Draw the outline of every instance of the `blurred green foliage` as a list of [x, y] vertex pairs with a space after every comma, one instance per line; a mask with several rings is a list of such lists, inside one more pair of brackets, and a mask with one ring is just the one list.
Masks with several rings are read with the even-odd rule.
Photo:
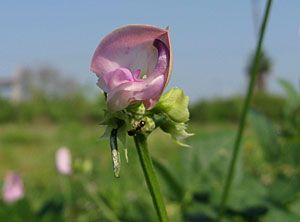
[[[76, 94], [53, 97], [49, 97], [40, 92], [36, 92], [31, 100], [25, 101], [18, 103], [13, 103], [7, 99], [1, 98], [0, 96], [0, 123], [15, 122], [29, 122], [41, 120], [45, 120], [53, 122], [78, 121], [98, 122], [102, 117], [102, 110], [104, 106], [104, 98], [101, 94], [96, 98], [92, 99], [88, 99], [83, 94], [78, 91]], [[233, 97], [220, 99], [202, 100], [191, 105], [190, 109], [191, 121], [199, 123], [212, 122], [238, 122], [242, 103], [244, 97]], [[284, 106], [285, 102], [284, 97], [262, 93], [256, 93], [253, 99], [252, 108], [253, 109], [265, 115], [272, 120], [281, 121], [285, 114]]]
[[[98, 139], [104, 130], [98, 123], [102, 116], [103, 98], [99, 97], [93, 100], [88, 100], [83, 96], [52, 98], [36, 95], [35, 100], [13, 105], [4, 99], [0, 100], [0, 174], [2, 179], [7, 170], [12, 169], [19, 171], [24, 180], [26, 194], [24, 199], [13, 204], [6, 204], [0, 200], [0, 221], [33, 221], [46, 222], [55, 221], [59, 222], [124, 221], [132, 222], [157, 220], [132, 141], [127, 144], [129, 160], [128, 165], [125, 160], [123, 149], [121, 149], [122, 161], [121, 177], [117, 180], [113, 175], [108, 141]], [[232, 191], [226, 210], [225, 221], [236, 222], [280, 222], [284, 221], [295, 222], [300, 221], [300, 167], [299, 163], [300, 153], [300, 117], [299, 113], [300, 101], [299, 91], [288, 82], [280, 81], [286, 92], [282, 97], [256, 93], [243, 142]], [[150, 136], [149, 146], [162, 189], [170, 221], [179, 222], [207, 222], [214, 221], [217, 213], [225, 175], [231, 155], [231, 150], [236, 131], [241, 101], [240, 97], [202, 102], [192, 106], [191, 131], [196, 134], [187, 141], [193, 148], [182, 148], [172, 141], [169, 136], [161, 131], [155, 132]], [[55, 151], [62, 146], [70, 147], [74, 164], [74, 174], [69, 177], [64, 177], [56, 172], [54, 162]], [[87, 160], [90, 165], [88, 170], [83, 170]]]
[[[229, 98], [219, 98], [208, 100], [203, 100], [191, 105], [190, 111], [191, 115], [191, 120], [197, 122], [201, 123], [206, 122], [238, 122], [240, 116], [243, 99], [243, 97], [233, 97]], [[267, 116], [272, 120], [279, 121], [283, 119], [284, 113], [284, 105], [285, 101], [284, 97], [270, 94], [262, 93], [256, 93], [253, 98], [251, 108]]]
[[40, 93], [34, 94], [33, 98], [27, 101], [24, 101], [17, 103], [10, 102], [8, 99], [0, 98], [0, 123], [15, 122], [30, 122], [42, 120], [53, 122], [84, 121], [93, 122], [101, 120], [102, 116], [102, 108], [104, 105], [104, 99], [102, 95], [99, 95], [97, 98], [88, 100], [86, 97], [78, 92], [74, 95], [68, 95], [61, 97], [48, 97]]

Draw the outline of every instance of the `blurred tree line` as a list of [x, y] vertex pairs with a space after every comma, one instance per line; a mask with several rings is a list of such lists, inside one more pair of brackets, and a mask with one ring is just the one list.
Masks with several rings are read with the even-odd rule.
[[[51, 67], [47, 66], [41, 68], [36, 71], [28, 69], [24, 69], [21, 76], [18, 77], [22, 83], [21, 99], [18, 100], [6, 98], [0, 96], [0, 123], [21, 121], [26, 122], [43, 120], [55, 122], [68, 121], [87, 121], [96, 122], [101, 120], [104, 103], [104, 99], [101, 92], [92, 93], [97, 96], [89, 96], [90, 89], [77, 82], [72, 78], [64, 76], [57, 70]], [[238, 122], [243, 100], [243, 96], [234, 96], [229, 98], [217, 98], [206, 100], [202, 100], [192, 104], [190, 108], [192, 122]], [[264, 55], [266, 62], [261, 62], [261, 65], [257, 80], [257, 88], [252, 105], [252, 109], [265, 115], [272, 120], [281, 121], [284, 115], [284, 108], [285, 101], [284, 96], [268, 94], [265, 87], [266, 78], [264, 76], [270, 71], [270, 62], [266, 55]], [[253, 56], [251, 56], [249, 62], [246, 73], [249, 76], [251, 64], [253, 63]]]
[[63, 76], [59, 71], [51, 67], [47, 66], [41, 68], [36, 71], [26, 68], [16, 77], [19, 79], [21, 86], [17, 87], [17, 90], [12, 89], [12, 91], [17, 91], [18, 96], [8, 97], [0, 96], [0, 123], [7, 122], [25, 121], [26, 122], [43, 120], [56, 122], [77, 120], [75, 121], [99, 121], [101, 118], [104, 99], [100, 92], [97, 96], [89, 97], [88, 92], [91, 90], [86, 90], [86, 87], [76, 81], [72, 78]]
[[[230, 98], [218, 98], [207, 100], [199, 101], [192, 105], [190, 109], [191, 115], [191, 120], [195, 122], [238, 122], [240, 116], [243, 100], [243, 96], [235, 96]], [[253, 99], [251, 108], [256, 111], [261, 113], [265, 115], [271, 119], [277, 121], [281, 121], [284, 115], [284, 108], [285, 100], [283, 96], [278, 95], [274, 95], [263, 93], [256, 93]]]
[[[96, 98], [89, 99], [79, 89], [76, 93], [57, 96], [48, 96], [44, 93], [40, 91], [35, 91], [31, 99], [17, 103], [13, 103], [9, 100], [4, 98], [0, 98], [0, 123], [8, 122], [23, 121], [27, 122], [39, 120], [45, 120], [57, 122], [66, 121], [91, 121], [96, 122], [101, 120], [104, 103], [104, 99], [100, 92]], [[229, 98], [219, 98], [207, 100], [202, 100], [191, 105], [190, 109], [191, 117], [191, 121], [196, 123], [211, 122], [238, 122], [242, 105], [243, 99], [241, 96], [237, 96]], [[284, 108], [285, 100], [282, 96], [263, 94], [255, 94], [253, 102], [252, 109], [259, 112], [276, 121], [281, 121], [284, 115]]]

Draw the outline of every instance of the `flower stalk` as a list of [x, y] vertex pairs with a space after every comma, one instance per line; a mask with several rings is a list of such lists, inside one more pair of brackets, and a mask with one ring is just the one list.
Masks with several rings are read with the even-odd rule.
[[223, 217], [228, 197], [234, 176], [235, 170], [235, 166], [237, 161], [238, 155], [240, 149], [240, 145], [245, 126], [245, 124], [251, 101], [254, 89], [256, 77], [257, 77], [257, 73], [259, 66], [261, 52], [263, 41], [268, 20], [272, 3], [272, 0], [268, 0], [265, 10], [263, 21], [260, 30], [259, 35], [259, 39], [257, 43], [255, 54], [255, 60], [253, 68], [252, 67], [251, 78], [248, 87], [246, 98], [243, 106], [242, 113], [237, 134], [234, 145], [234, 147], [227, 176], [225, 182], [225, 184], [221, 199], [220, 210], [218, 216], [217, 221], [221, 221]]
[[166, 209], [164, 204], [162, 195], [161, 193], [159, 184], [156, 176], [151, 158], [148, 149], [146, 136], [141, 134], [134, 135], [134, 139], [139, 158], [145, 178], [147, 185], [151, 195], [154, 206], [160, 221], [163, 222], [167, 222], [169, 221], [167, 215]]

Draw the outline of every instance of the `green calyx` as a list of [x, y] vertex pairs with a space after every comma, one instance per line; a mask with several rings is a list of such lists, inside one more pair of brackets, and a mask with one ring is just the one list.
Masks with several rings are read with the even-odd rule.
[[158, 127], [162, 129], [165, 132], [171, 135], [176, 142], [181, 145], [186, 146], [183, 142], [183, 140], [192, 135], [194, 135], [186, 132], [187, 126], [186, 124], [189, 119], [189, 112], [188, 107], [189, 101], [189, 97], [185, 95], [182, 89], [177, 88], [173, 88], [163, 95], [161, 97], [154, 108], [150, 110], [146, 110], [145, 106], [141, 103], [136, 103], [131, 105], [124, 110], [113, 113], [106, 111], [101, 125], [106, 125], [107, 127], [103, 137], [109, 137], [112, 130], [117, 129], [118, 131], [117, 136], [124, 146], [127, 147], [127, 137], [141, 134], [147, 136]]
[[174, 140], [181, 146], [189, 146], [183, 142], [185, 139], [193, 135], [193, 134], [186, 132], [187, 126], [186, 122], [189, 120], [189, 112], [188, 107], [189, 101], [189, 97], [185, 95], [182, 89], [177, 88], [173, 88], [162, 96], [159, 101], [156, 105], [153, 110], [156, 114], [156, 121], [158, 126], [165, 132], [171, 135]]
[[146, 110], [146, 109], [142, 102], [133, 104], [121, 111], [112, 113], [108, 111], [104, 111], [104, 118], [100, 125], [106, 125], [106, 129], [102, 137], [103, 138], [110, 138], [114, 175], [119, 178], [121, 160], [120, 156], [120, 152], [118, 148], [118, 140], [123, 144], [126, 161], [128, 163], [127, 146], [127, 140], [128, 136], [144, 135], [146, 137], [157, 128], [161, 128], [165, 132], [171, 135], [174, 140], [181, 146], [189, 146], [183, 142], [187, 138], [194, 135], [186, 131], [187, 127], [186, 123], [189, 119], [189, 111], [188, 109], [189, 97], [185, 95], [181, 89], [177, 88], [173, 88], [162, 96], [154, 108], [150, 110]]

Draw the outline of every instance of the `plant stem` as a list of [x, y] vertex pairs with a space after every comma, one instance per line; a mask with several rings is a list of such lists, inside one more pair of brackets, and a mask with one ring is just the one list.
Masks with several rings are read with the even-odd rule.
[[156, 177], [152, 162], [147, 146], [147, 141], [145, 136], [140, 134], [134, 136], [134, 139], [138, 154], [145, 178], [146, 182], [152, 198], [154, 206], [158, 215], [160, 221], [163, 222], [167, 222], [169, 221], [167, 215], [165, 206], [163, 200], [158, 181]]
[[235, 167], [237, 160], [238, 155], [241, 141], [245, 126], [246, 119], [254, 89], [256, 79], [259, 66], [261, 51], [266, 28], [270, 12], [270, 9], [272, 4], [272, 0], [268, 0], [265, 10], [263, 21], [260, 30], [259, 35], [259, 39], [256, 47], [254, 65], [252, 69], [251, 78], [248, 87], [246, 98], [243, 106], [242, 113], [237, 134], [235, 141], [231, 160], [228, 172], [225, 182], [225, 186], [222, 194], [220, 206], [220, 210], [218, 216], [217, 221], [221, 221], [223, 217], [225, 209], [226, 204], [234, 176], [235, 171]]

